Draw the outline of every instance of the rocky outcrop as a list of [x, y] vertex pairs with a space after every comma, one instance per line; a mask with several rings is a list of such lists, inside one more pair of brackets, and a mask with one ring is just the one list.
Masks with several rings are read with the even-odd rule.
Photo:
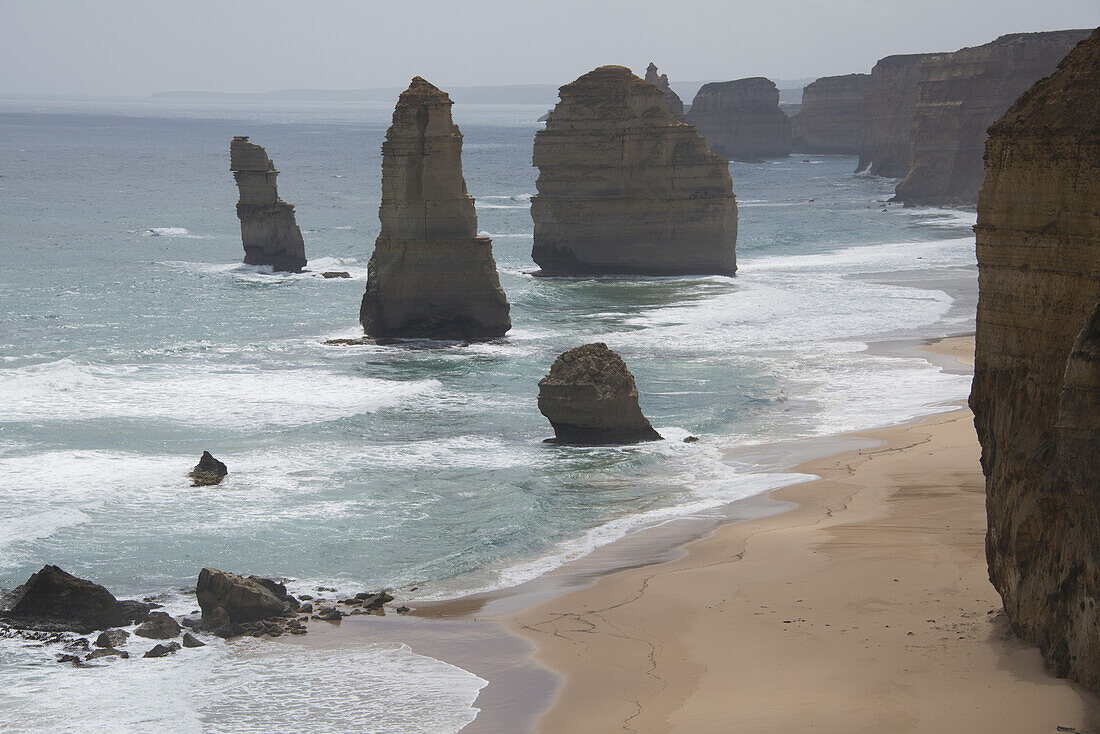
[[972, 206], [976, 201], [984, 173], [983, 156], [988, 127], [1004, 113], [1022, 93], [1038, 80], [1053, 72], [1060, 61], [1090, 31], [1075, 30], [1005, 35], [990, 43], [928, 58], [922, 63], [915, 110], [910, 131], [910, 159], [906, 179], [897, 185], [896, 199], [909, 205]]
[[646, 69], [645, 80], [658, 88], [664, 96], [666, 105], [671, 113], [678, 119], [683, 121], [685, 116], [683, 103], [681, 99], [671, 87], [669, 83], [667, 74], [658, 74], [658, 68], [651, 62]]
[[538, 407], [555, 428], [556, 442], [582, 445], [627, 444], [661, 439], [640, 410], [635, 381], [622, 359], [603, 343], [592, 343], [566, 351], [556, 359], [548, 375], [539, 382]]
[[179, 624], [167, 613], [154, 611], [149, 614], [149, 618], [134, 631], [134, 635], [151, 639], [170, 639], [178, 636], [181, 631]]
[[210, 486], [219, 484], [228, 473], [226, 465], [211, 455], [208, 451], [204, 451], [198, 463], [189, 474], [193, 482], [192, 486]]
[[242, 240], [245, 252], [244, 263], [251, 265], [267, 265], [278, 271], [301, 272], [306, 264], [304, 244], [301, 232], [295, 221], [294, 207], [278, 197], [276, 179], [278, 172], [262, 146], [249, 142], [247, 136], [237, 136], [230, 142], [231, 165], [240, 195], [236, 210], [241, 224]]
[[129, 625], [131, 616], [124, 606], [104, 587], [87, 580], [78, 578], [53, 565], [46, 565], [15, 590], [10, 600], [10, 607], [2, 614], [6, 621], [17, 628], [53, 631], [70, 631], [86, 634], [93, 631]]
[[210, 568], [202, 568], [196, 586], [196, 596], [204, 621], [213, 616], [217, 609], [223, 609], [232, 624], [252, 622], [282, 615], [287, 609], [287, 605], [271, 591], [259, 582], [233, 574]]
[[978, 200], [977, 247], [980, 293], [977, 316], [975, 372], [971, 399], [986, 478], [988, 525], [986, 549], [990, 575], [1016, 633], [1038, 644], [1054, 670], [1100, 691], [1100, 451], [1100, 253], [1100, 39], [1099, 30], [1067, 56], [1056, 73], [1029, 89], [991, 129], [986, 149], [986, 174]]
[[794, 152], [825, 154], [858, 155], [861, 149], [862, 99], [870, 83], [870, 76], [865, 73], [819, 78], [804, 88], [801, 109], [791, 120]]
[[560, 100], [545, 125], [535, 136], [533, 162], [539, 169], [536, 196], [532, 197], [531, 212], [534, 223], [533, 259], [541, 268], [540, 275], [588, 275], [627, 274], [658, 275], [701, 274], [734, 275], [737, 209], [727, 162], [707, 148], [705, 140], [689, 125], [681, 123], [669, 111], [661, 92], [621, 66], [603, 66], [560, 88]]
[[910, 54], [885, 57], [875, 64], [863, 99], [861, 118], [861, 150], [857, 172], [868, 170], [871, 175], [900, 178], [906, 176], [909, 170], [910, 150], [909, 136], [917, 101], [917, 89], [922, 61], [937, 54]]
[[780, 93], [773, 82], [760, 76], [733, 81], [708, 83], [702, 86], [695, 96], [686, 118], [704, 137], [712, 150], [734, 161], [755, 161], [766, 158], [787, 156], [793, 151], [793, 143], [789, 118], [779, 108]]
[[510, 329], [509, 305], [500, 284], [489, 238], [478, 235], [474, 200], [468, 195], [461, 165], [462, 134], [452, 121], [449, 95], [417, 76], [400, 96], [383, 145], [381, 227], [369, 265], [366, 289], [359, 318], [368, 336], [379, 338], [417, 338], [479, 340], [501, 337]]

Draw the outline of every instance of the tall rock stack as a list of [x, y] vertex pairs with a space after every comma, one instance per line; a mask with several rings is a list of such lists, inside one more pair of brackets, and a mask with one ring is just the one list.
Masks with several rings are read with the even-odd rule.
[[988, 127], [1004, 113], [1022, 93], [1038, 80], [1051, 73], [1070, 49], [1089, 34], [1088, 30], [1063, 31], [1006, 35], [990, 43], [932, 57], [922, 63], [915, 110], [910, 131], [910, 159], [906, 179], [897, 185], [897, 200], [910, 205], [953, 205], [972, 206], [976, 201], [984, 173], [983, 157]]
[[424, 338], [477, 340], [501, 337], [510, 329], [509, 305], [500, 284], [489, 238], [478, 236], [474, 200], [468, 195], [461, 167], [462, 134], [451, 118], [452, 102], [448, 95], [420, 77], [415, 77], [406, 91], [401, 94], [383, 144], [382, 199], [379, 211], [381, 230], [368, 266], [368, 279], [359, 317], [367, 335], [378, 338]]
[[307, 263], [301, 232], [295, 221], [294, 207], [278, 197], [276, 179], [278, 173], [263, 147], [250, 142], [247, 136], [233, 137], [230, 148], [231, 166], [239, 192], [237, 211], [241, 225], [242, 239], [245, 252], [244, 263], [250, 265], [268, 265], [277, 271], [301, 272]]
[[909, 171], [910, 149], [909, 134], [916, 108], [921, 62], [937, 54], [892, 55], [879, 60], [872, 69], [871, 78], [863, 99], [861, 117], [861, 149], [857, 172], [868, 170], [871, 175], [900, 178], [905, 177]]
[[651, 62], [646, 69], [645, 80], [655, 86], [664, 94], [665, 100], [670, 112], [678, 119], [684, 121], [684, 109], [682, 100], [671, 87], [669, 83], [667, 74], [658, 74], [658, 68]]
[[1096, 308], [1100, 297], [1100, 29], [1068, 55], [1055, 74], [1030, 88], [991, 129], [986, 148], [986, 174], [978, 199], [977, 247], [980, 293], [977, 315], [975, 374], [971, 399], [986, 478], [988, 525], [986, 549], [990, 575], [1016, 633], [1038, 644], [1055, 671], [1100, 691], [1100, 311]]
[[864, 95], [870, 83], [870, 74], [850, 74], [846, 75], [821, 78], [804, 87], [801, 110], [791, 119], [794, 151], [804, 153], [858, 155], [861, 149], [862, 104]]
[[532, 256], [544, 275], [640, 274], [647, 275], [707, 274], [734, 275], [737, 209], [727, 162], [709, 150], [703, 138], [689, 125], [679, 122], [668, 109], [662, 92], [621, 66], [603, 66], [560, 88], [560, 100], [534, 141], [533, 162], [540, 172], [531, 208], [535, 231]]
[[756, 161], [764, 158], [788, 156], [794, 149], [789, 118], [779, 107], [780, 94], [774, 83], [766, 78], [755, 77], [732, 81], [707, 83], [697, 93], [687, 114], [687, 122], [694, 124], [713, 151], [737, 161]]

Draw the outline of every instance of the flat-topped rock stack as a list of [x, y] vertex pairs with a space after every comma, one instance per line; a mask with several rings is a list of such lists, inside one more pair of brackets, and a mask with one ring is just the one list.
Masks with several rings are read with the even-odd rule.
[[646, 69], [645, 80], [655, 86], [664, 94], [665, 100], [670, 112], [678, 119], [684, 121], [684, 108], [682, 100], [671, 87], [669, 83], [667, 74], [658, 74], [658, 69], [655, 64], [651, 62]]
[[921, 63], [916, 103], [910, 132], [910, 156], [905, 180], [897, 185], [896, 199], [909, 205], [972, 206], [976, 203], [984, 172], [983, 158], [988, 127], [1002, 115], [1022, 93], [1038, 80], [1052, 73], [1057, 65], [1074, 46], [1089, 34], [1088, 30], [1062, 31], [1005, 35], [987, 44], [927, 58]]
[[379, 338], [416, 338], [482, 340], [503, 336], [511, 326], [508, 302], [501, 287], [489, 237], [478, 236], [474, 201], [467, 192], [461, 165], [462, 134], [451, 118], [452, 101], [447, 94], [418, 76], [400, 96], [382, 147], [382, 198], [379, 214], [382, 227], [369, 263], [367, 283], [359, 318], [368, 336]]
[[533, 162], [539, 169], [537, 195], [532, 198], [531, 213], [534, 223], [533, 259], [541, 268], [540, 275], [596, 275], [619, 274], [662, 275], [701, 274], [733, 275], [736, 270], [737, 209], [727, 162], [710, 150], [694, 128], [677, 120], [668, 108], [663, 92], [622, 66], [602, 66], [559, 89], [560, 99], [534, 141]]
[[1100, 336], [1100, 92], [1100, 33], [1099, 29], [1067, 56], [1055, 73], [1025, 92], [1004, 116], [989, 129], [984, 180], [978, 199], [977, 247], [980, 293], [977, 314], [975, 373], [970, 401], [982, 450], [988, 520], [986, 550], [990, 578], [1000, 594], [1014, 631], [1038, 645], [1056, 673], [1100, 691]]
[[279, 198], [276, 186], [277, 170], [263, 147], [250, 142], [247, 136], [233, 137], [230, 148], [231, 166], [239, 192], [237, 211], [241, 226], [245, 265], [269, 265], [276, 271], [301, 272], [307, 263], [301, 231], [296, 223], [293, 206]]
[[787, 156], [794, 150], [789, 118], [779, 107], [780, 93], [773, 82], [763, 77], [754, 77], [732, 81], [707, 83], [698, 91], [686, 116], [687, 122], [694, 125], [704, 137], [712, 150], [734, 161], [756, 161], [760, 159]]
[[825, 154], [858, 155], [861, 150], [862, 105], [864, 96], [870, 84], [870, 74], [849, 74], [818, 79], [804, 88], [801, 109], [791, 120], [794, 152]]
[[871, 77], [863, 98], [861, 114], [861, 149], [857, 172], [868, 171], [871, 175], [900, 178], [905, 177], [909, 170], [910, 146], [910, 130], [917, 103], [917, 89], [920, 78], [921, 62], [937, 54], [892, 55], [879, 60], [872, 69]]

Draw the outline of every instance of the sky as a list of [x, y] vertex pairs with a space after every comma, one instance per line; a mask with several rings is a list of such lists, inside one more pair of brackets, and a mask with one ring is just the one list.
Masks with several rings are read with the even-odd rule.
[[676, 0], [441, 0], [295, 0], [0, 0], [0, 95], [142, 96], [161, 91], [261, 92], [282, 89], [357, 89], [405, 86], [413, 75], [422, 75], [441, 87], [533, 83], [564, 84], [596, 66], [615, 62], [641, 72], [651, 60], [674, 80], [724, 80], [755, 76], [789, 80], [868, 71], [877, 59], [890, 54], [954, 50], [987, 42], [1005, 33], [1100, 26], [1100, 0]]

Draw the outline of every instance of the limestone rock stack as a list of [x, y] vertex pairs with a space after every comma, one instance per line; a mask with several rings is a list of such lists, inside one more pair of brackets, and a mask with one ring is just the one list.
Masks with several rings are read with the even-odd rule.
[[301, 232], [295, 221], [294, 207], [278, 197], [276, 179], [278, 173], [263, 147], [250, 142], [247, 136], [233, 137], [230, 148], [231, 166], [239, 192], [237, 211], [241, 226], [242, 238], [245, 254], [243, 263], [251, 265], [270, 265], [275, 271], [301, 272], [307, 263]]
[[1088, 35], [1087, 29], [1006, 35], [990, 43], [928, 58], [921, 65], [916, 104], [910, 134], [910, 160], [906, 178], [897, 187], [897, 200], [907, 204], [930, 205], [972, 205], [976, 202], [984, 171], [983, 157], [987, 128], [1011, 106], [1018, 96], [1038, 80], [1051, 73], [1074, 45]]
[[560, 88], [560, 100], [534, 141], [533, 162], [540, 171], [531, 207], [534, 229], [533, 257], [544, 275], [642, 274], [647, 275], [707, 274], [732, 275], [736, 269], [737, 209], [727, 162], [712, 152], [694, 128], [677, 120], [668, 110], [663, 93], [621, 66], [603, 66]]
[[658, 68], [651, 62], [647, 68], [645, 76], [645, 80], [658, 88], [664, 95], [666, 104], [673, 115], [678, 119], [684, 121], [684, 109], [682, 100], [670, 86], [667, 74], [658, 74]]
[[885, 57], [875, 64], [863, 99], [861, 115], [861, 150], [857, 171], [869, 170], [870, 175], [900, 178], [905, 177], [909, 170], [910, 148], [909, 135], [916, 106], [921, 63], [936, 54], [912, 54]]
[[620, 357], [603, 343], [592, 343], [566, 351], [555, 360], [548, 375], [540, 381], [538, 403], [540, 410], [555, 428], [556, 442], [589, 445], [634, 443], [661, 439], [640, 410], [635, 380]]
[[821, 78], [804, 87], [801, 110], [791, 119], [794, 151], [805, 153], [859, 155], [861, 148], [862, 103], [864, 95], [870, 83], [870, 74], [850, 74], [846, 75]]
[[382, 199], [379, 211], [381, 230], [368, 266], [368, 278], [359, 318], [368, 336], [383, 338], [489, 339], [502, 336], [510, 329], [509, 304], [501, 287], [489, 237], [478, 236], [474, 200], [468, 195], [461, 167], [462, 134], [451, 118], [451, 100], [448, 95], [420, 77], [415, 77], [406, 91], [401, 94], [383, 144]]
[[794, 150], [789, 118], [779, 107], [780, 92], [772, 81], [760, 76], [732, 81], [707, 83], [697, 92], [687, 116], [687, 121], [695, 126], [704, 137], [712, 150], [732, 160], [749, 161], [789, 155]]
[[1016, 633], [1038, 644], [1055, 671], [1100, 691], [1100, 381], [1100, 139], [1100, 29], [1068, 55], [1055, 74], [1030, 88], [991, 129], [986, 149], [986, 173], [978, 200], [977, 248], [980, 290], [977, 318], [975, 373], [971, 399], [986, 478], [988, 525], [986, 549], [990, 575]]

